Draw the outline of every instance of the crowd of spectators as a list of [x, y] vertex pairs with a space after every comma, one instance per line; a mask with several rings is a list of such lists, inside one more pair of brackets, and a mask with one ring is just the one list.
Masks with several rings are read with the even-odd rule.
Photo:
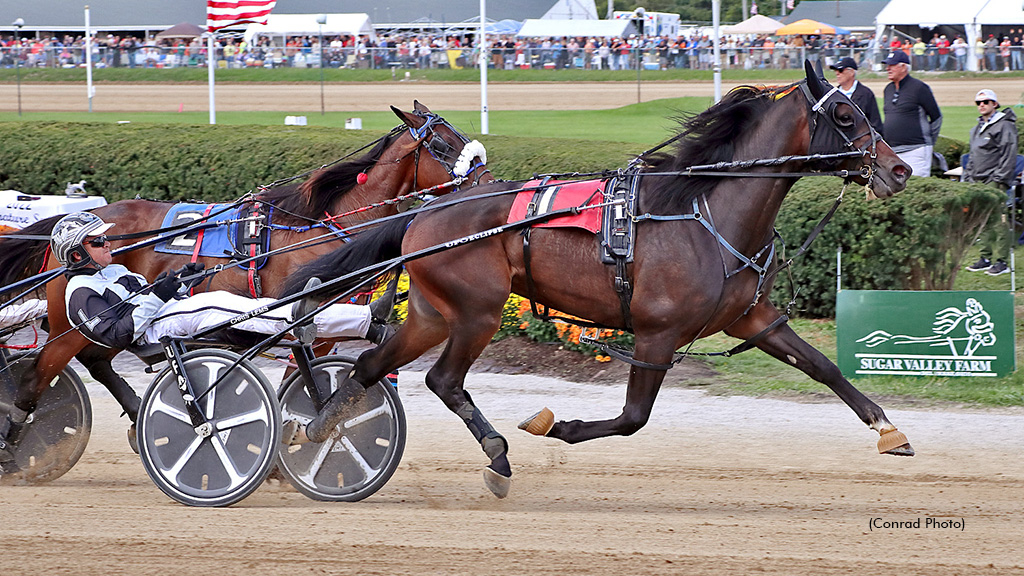
[[[724, 36], [720, 45], [723, 68], [798, 68], [805, 58], [829, 66], [844, 57], [854, 57], [863, 68], [881, 70], [880, 62], [890, 50], [901, 50], [910, 56], [914, 70], [966, 70], [969, 51], [964, 38], [934, 34], [930, 40], [883, 36], [877, 41], [872, 34], [859, 35], [778, 37], [766, 35]], [[631, 36], [627, 38], [569, 37], [531, 38], [504, 36], [488, 38], [491, 44], [490, 65], [496, 68], [663, 69], [680, 68], [711, 69], [713, 60], [712, 40], [707, 36], [692, 34], [676, 38]], [[325, 36], [323, 50], [324, 66], [338, 68], [443, 68], [475, 65], [475, 36], [415, 34], [380, 35], [376, 41], [364, 36]], [[206, 63], [206, 43], [198, 38], [159, 39], [100, 34], [93, 40], [93, 64], [102, 67], [157, 67], [202, 66]], [[219, 38], [217, 58], [230, 67], [318, 67], [321, 49], [318, 36], [291, 36], [282, 44], [282, 38], [261, 37], [251, 45], [241, 38]], [[73, 67], [85, 64], [83, 37], [66, 35], [16, 39], [11, 36], [0, 38], [0, 66], [13, 67], [17, 59], [25, 67]], [[1024, 70], [1024, 27], [1012, 30], [1000, 41], [991, 33], [975, 47], [980, 71]]]

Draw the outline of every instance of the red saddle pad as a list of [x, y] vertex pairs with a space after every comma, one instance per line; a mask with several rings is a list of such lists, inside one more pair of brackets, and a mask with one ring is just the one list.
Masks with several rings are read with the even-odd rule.
[[[571, 181], [551, 181], [542, 189], [537, 197], [536, 215], [571, 207], [600, 204], [603, 200], [604, 180]], [[545, 228], [575, 227], [584, 229], [597, 234], [601, 225], [601, 209], [590, 209], [577, 214], [562, 216], [534, 225], [534, 227]], [[508, 223], [520, 221], [527, 217], [528, 204], [534, 200], [537, 190], [529, 189], [517, 194], [508, 217]], [[534, 180], [524, 184], [525, 189], [540, 186], [541, 180]]]

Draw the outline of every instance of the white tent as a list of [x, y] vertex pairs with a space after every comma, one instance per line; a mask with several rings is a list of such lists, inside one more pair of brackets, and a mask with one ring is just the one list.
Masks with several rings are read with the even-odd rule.
[[518, 33], [517, 37], [607, 37], [626, 37], [636, 33], [636, 28], [630, 20], [558, 20], [527, 19]]
[[949, 25], [964, 26], [966, 33], [966, 41], [969, 46], [968, 69], [977, 71], [977, 59], [974, 48], [976, 41], [981, 34], [981, 25], [1024, 25], [1024, 11], [1021, 0], [988, 0], [984, 2], [967, 2], [963, 0], [930, 0], [924, 9], [920, 0], [891, 0], [876, 16], [876, 37], [881, 37], [887, 26], [906, 25], [919, 26], [925, 28], [933, 28], [939, 25]]
[[252, 45], [254, 36], [316, 36], [322, 31], [324, 36], [348, 35], [353, 36], [363, 35], [376, 40], [373, 26], [367, 13], [350, 13], [348, 14], [326, 14], [326, 23], [321, 27], [317, 22], [318, 14], [271, 14], [266, 25], [254, 24], [249, 24], [244, 34], [245, 40]]
[[558, 0], [542, 17], [542, 19], [579, 20], [597, 20], [598, 16], [596, 7], [595, 0]]
[[758, 14], [734, 25], [721, 27], [721, 33], [726, 34], [771, 34], [784, 25], [782, 23], [769, 17]]

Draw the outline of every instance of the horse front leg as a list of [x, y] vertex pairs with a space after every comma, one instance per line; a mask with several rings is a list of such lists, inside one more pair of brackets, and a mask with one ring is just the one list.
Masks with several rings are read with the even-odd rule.
[[[576, 420], [555, 422], [553, 413], [546, 408], [520, 423], [519, 428], [536, 435], [554, 437], [571, 444], [613, 435], [629, 436], [641, 429], [648, 421], [657, 395], [666, 373], [664, 369], [644, 368], [633, 365], [630, 371], [626, 394], [626, 402], [619, 416], [613, 419], [596, 421], [586, 421]], [[636, 334], [635, 358], [651, 365], [665, 365], [670, 364], [674, 350], [672, 346], [678, 334], [666, 332], [657, 334]]]
[[[879, 433], [878, 448], [880, 453], [913, 457], [914, 451], [906, 437], [887, 418], [881, 408], [856, 389], [841, 373], [838, 367], [824, 355], [797, 335], [786, 323], [774, 329], [757, 342], [757, 347], [777, 359], [799, 369], [813, 379], [826, 385], [850, 407], [864, 423]], [[771, 303], [762, 302], [741, 319], [725, 330], [728, 335], [742, 339], [754, 337], [781, 316]]]

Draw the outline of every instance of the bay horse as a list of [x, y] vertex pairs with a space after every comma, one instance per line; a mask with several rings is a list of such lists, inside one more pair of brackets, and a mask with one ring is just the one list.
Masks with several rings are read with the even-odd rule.
[[[451, 183], [458, 165], [468, 183], [493, 181], [485, 165], [484, 153], [479, 143], [467, 147], [471, 140], [416, 100], [413, 113], [391, 108], [403, 123], [382, 138], [364, 155], [318, 169], [306, 181], [267, 189], [256, 196], [255, 201], [274, 209], [274, 223], [284, 227], [271, 230], [269, 251], [326, 235], [329, 242], [311, 242], [300, 249], [269, 256], [260, 272], [265, 291], [272, 294], [302, 264], [332, 250], [343, 235], [337, 232], [356, 223], [399, 212], [396, 203], [336, 218], [330, 226], [319, 224], [332, 215], [340, 215], [415, 191]], [[110, 391], [134, 424], [141, 401], [129, 385], [112, 369], [111, 361], [118, 351], [91, 343], [77, 331], [72, 331], [66, 315], [64, 293], [68, 281], [61, 275], [46, 284], [50, 338], [22, 378], [14, 404], [23, 411], [32, 412], [45, 386], [75, 357]], [[165, 215], [175, 203], [143, 200], [122, 200], [91, 211], [115, 226], [110, 237], [113, 251], [135, 241], [116, 237], [141, 232], [159, 233]], [[44, 263], [48, 242], [0, 238], [0, 287], [43, 270], [60, 266], [54, 258]], [[158, 253], [151, 249], [138, 249], [115, 256], [114, 261], [152, 281], [163, 271], [179, 268], [190, 260], [190, 255]], [[249, 273], [242, 267], [217, 272], [195, 290], [224, 290], [245, 295], [251, 292]], [[49, 235], [61, 214], [17, 231], [19, 235]], [[200, 257], [196, 259], [210, 267], [224, 259]], [[479, 156], [463, 159], [462, 150]], [[439, 189], [438, 195], [451, 190]]]
[[[321, 277], [325, 293], [346, 289], [347, 273], [375, 265], [403, 262], [412, 282], [407, 319], [393, 338], [361, 354], [348, 378], [367, 387], [392, 369], [407, 364], [447, 338], [442, 354], [426, 375], [426, 385], [467, 425], [490, 461], [484, 471], [485, 485], [500, 498], [510, 489], [512, 469], [507, 458], [507, 441], [491, 426], [464, 388], [466, 373], [499, 328], [503, 305], [511, 292], [608, 328], [631, 329], [636, 339], [623, 411], [613, 419], [558, 421], [543, 411], [521, 423], [520, 429], [573, 443], [614, 435], [631, 435], [646, 425], [664, 375], [678, 351], [695, 340], [721, 331], [746, 341], [831, 388], [879, 437], [879, 452], [913, 456], [911, 445], [875, 404], [853, 387], [828, 358], [799, 337], [768, 298], [772, 283], [774, 224], [782, 203], [796, 179], [812, 171], [847, 169], [850, 180], [869, 186], [878, 197], [889, 197], [904, 189], [911, 170], [871, 128], [861, 110], [806, 65], [806, 78], [788, 87], [739, 87], [707, 110], [682, 122], [674, 147], [640, 156], [634, 259], [624, 276], [634, 290], [627, 311], [614, 288], [615, 268], [601, 263], [595, 234], [578, 228], [531, 228], [529, 261], [525, 260], [523, 235], [498, 231], [508, 224], [514, 195], [496, 195], [521, 184], [499, 182], [439, 198], [439, 208], [397, 218], [302, 268], [289, 282], [285, 293], [297, 293], [309, 277]], [[318, 416], [305, 426], [305, 436], [318, 442], [335, 432], [344, 399], [333, 396]], [[686, 168], [759, 159], [786, 159], [720, 174], [687, 175]]]

